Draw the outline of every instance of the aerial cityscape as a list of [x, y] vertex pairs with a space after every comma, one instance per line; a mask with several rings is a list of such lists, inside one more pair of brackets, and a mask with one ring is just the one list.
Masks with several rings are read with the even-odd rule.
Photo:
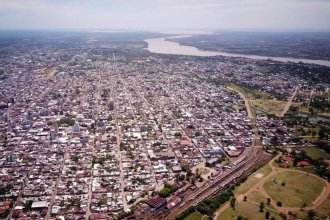
[[[0, 219], [93, 220], [119, 219], [214, 220], [257, 220], [330, 219], [330, 2], [319, 0], [312, 1], [298, 0], [242, 1], [207, 0], [202, 2], [192, 0], [136, 1], [98, 1], [2, 0], [0, 7]], [[260, 14], [276, 21], [260, 20], [254, 13], [261, 10]], [[238, 12], [244, 14], [246, 20], [236, 17]], [[303, 8], [310, 8], [307, 12], [301, 17]], [[272, 11], [284, 8], [278, 15]]]

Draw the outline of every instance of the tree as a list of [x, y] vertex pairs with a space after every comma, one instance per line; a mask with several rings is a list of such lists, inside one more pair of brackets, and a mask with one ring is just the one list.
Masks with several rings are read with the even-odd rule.
[[263, 212], [264, 210], [264, 202], [261, 202], [259, 208], [259, 212]]
[[325, 137], [325, 133], [324, 129], [321, 128], [319, 131], [319, 137], [320, 139], [324, 139]]
[[187, 172], [190, 171], [191, 172], [190, 168], [188, 164], [185, 164], [181, 166], [181, 168], [183, 172]]
[[270, 215], [270, 212], [268, 210], [265, 214], [265, 218], [268, 219], [269, 219]]
[[278, 201], [277, 204], [278, 207], [282, 207], [282, 202], [280, 201]]
[[230, 201], [230, 205], [235, 211], [236, 202], [236, 198], [234, 197], [232, 197]]
[[192, 178], [191, 180], [191, 184], [194, 185], [195, 185], [196, 181], [195, 178]]
[[243, 201], [247, 201], [247, 196], [244, 196], [244, 197]]
[[282, 184], [283, 188], [285, 186], [285, 182], [282, 182], [281, 186]]
[[271, 201], [271, 199], [269, 198], [267, 198], [267, 205], [270, 205]]
[[307, 204], [305, 201], [302, 205], [302, 208], [304, 208], [308, 205]]
[[313, 210], [309, 210], [308, 213], [308, 220], [313, 220], [315, 218], [316, 214], [317, 213]]

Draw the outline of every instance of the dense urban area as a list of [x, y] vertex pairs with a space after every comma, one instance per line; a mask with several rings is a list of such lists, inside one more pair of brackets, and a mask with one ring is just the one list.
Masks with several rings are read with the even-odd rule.
[[[285, 63], [220, 56], [206, 57], [154, 54], [146, 50], [145, 36], [113, 37], [89, 34], [76, 36], [60, 35], [53, 38], [47, 35], [40, 37], [33, 36], [12, 39], [2, 35], [0, 50], [0, 219], [225, 219], [325, 219], [329, 217], [330, 193], [330, 149], [329, 145], [330, 133], [330, 67], [299, 63]], [[252, 210], [259, 217], [253, 217], [247, 210]], [[290, 181], [290, 176], [296, 176], [295, 180]]]

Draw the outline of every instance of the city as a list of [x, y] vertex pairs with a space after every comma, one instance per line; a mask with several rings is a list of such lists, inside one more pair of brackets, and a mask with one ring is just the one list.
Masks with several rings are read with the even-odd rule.
[[[303, 45], [296, 50], [285, 41], [285, 54], [294, 54], [286, 60], [279, 56], [272, 58], [273, 46], [280, 36], [264, 37], [271, 47], [268, 51], [241, 55], [228, 53], [217, 47], [221, 34], [212, 36], [200, 34], [184, 35], [155, 32], [42, 31], [26, 31], [0, 30], [0, 219], [168, 219], [224, 219], [328, 219], [330, 215], [328, 208], [330, 203], [330, 90], [330, 65], [326, 52], [317, 54], [323, 48], [304, 53]], [[330, 44], [326, 34], [309, 36], [302, 33], [301, 37], [310, 37], [310, 41], [319, 47], [319, 42], [323, 41], [326, 49]], [[209, 40], [205, 46], [203, 39]]]

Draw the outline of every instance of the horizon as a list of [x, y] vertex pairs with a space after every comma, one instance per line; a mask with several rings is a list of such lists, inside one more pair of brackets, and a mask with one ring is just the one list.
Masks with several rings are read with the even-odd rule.
[[149, 29], [151, 30], [135, 29], [72, 29], [46, 29], [48, 28], [42, 29], [25, 29], [21, 28], [9, 29], [4, 29], [0, 28], [0, 32], [61, 32], [85, 33], [147, 33], [170, 34], [176, 34], [183, 35], [181, 34], [200, 35], [218, 34], [225, 33], [330, 33], [330, 29], [304, 29], [300, 30], [294, 29], [229, 29], [207, 30], [200, 29], [190, 30], [183, 30], [179, 29], [175, 30], [166, 29], [162, 30], [155, 30]]
[[283, 31], [312, 32], [317, 31], [326, 32], [330, 31], [330, 1], [322, 0], [271, 0], [267, 1], [257, 0], [237, 0], [233, 1], [217, 0], [207, 0], [202, 2], [195, 0], [186, 0], [178, 1], [170, 0], [162, 1], [143, 0], [122, 1], [114, 0], [107, 1], [101, 0], [97, 1], [77, 0], [68, 1], [34, 0], [25, 1], [21, 0], [2, 0], [0, 4], [0, 30], [63, 30], [112, 31], [116, 30], [161, 32], [170, 30], [227, 31], [260, 31], [279, 32]]

